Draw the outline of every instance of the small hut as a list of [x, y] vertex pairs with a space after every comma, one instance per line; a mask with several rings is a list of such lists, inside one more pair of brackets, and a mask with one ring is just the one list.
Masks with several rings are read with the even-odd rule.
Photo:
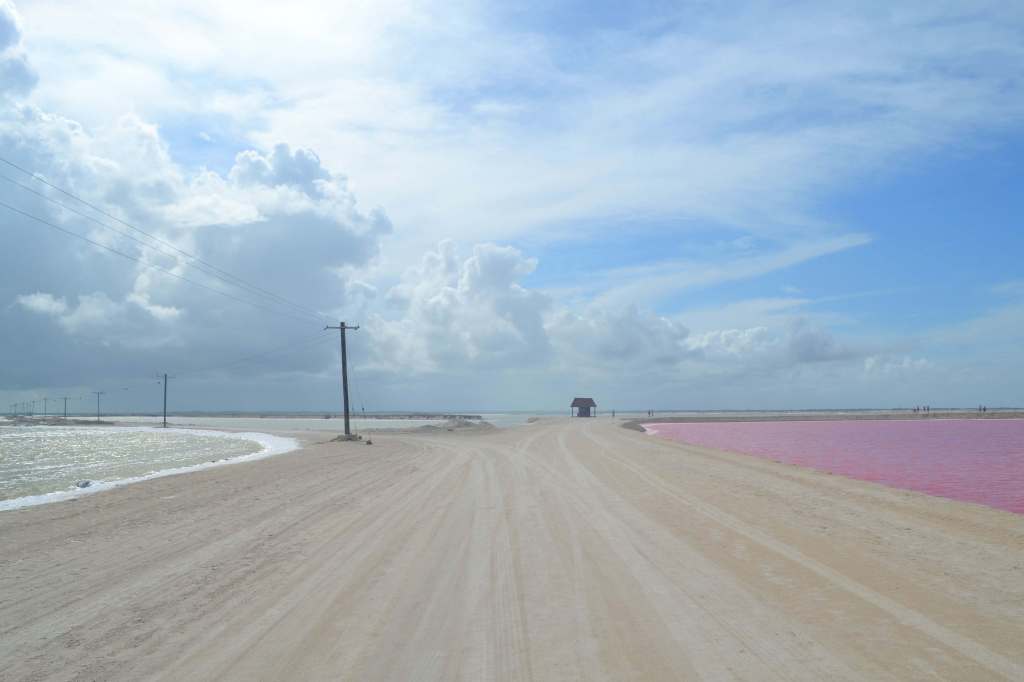
[[[576, 397], [572, 402], [570, 412], [571, 416], [580, 417], [596, 417], [596, 402], [591, 398], [584, 398]], [[593, 414], [591, 411], [593, 408]]]

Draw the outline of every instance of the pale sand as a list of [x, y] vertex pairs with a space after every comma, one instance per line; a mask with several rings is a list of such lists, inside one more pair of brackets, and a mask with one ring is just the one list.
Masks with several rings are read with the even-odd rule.
[[612, 420], [553, 420], [499, 432], [374, 435], [375, 444], [333, 443], [266, 460], [146, 482], [70, 502], [0, 513], [0, 673], [2, 679], [339, 680], [536, 679], [961, 680], [1024, 679], [1024, 516], [833, 477], [775, 463], [682, 446], [618, 427]]

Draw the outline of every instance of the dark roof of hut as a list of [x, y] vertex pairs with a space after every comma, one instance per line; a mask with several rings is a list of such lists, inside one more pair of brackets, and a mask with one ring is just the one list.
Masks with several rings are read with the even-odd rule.
[[577, 397], [571, 402], [571, 407], [596, 407], [595, 401], [591, 398], [583, 398]]

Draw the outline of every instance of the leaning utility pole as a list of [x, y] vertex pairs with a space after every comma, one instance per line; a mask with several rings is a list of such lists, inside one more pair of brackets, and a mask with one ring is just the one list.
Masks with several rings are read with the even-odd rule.
[[342, 391], [344, 415], [344, 431], [346, 436], [351, 436], [350, 427], [349, 398], [348, 393], [347, 364], [346, 335], [346, 330], [358, 330], [360, 326], [346, 326], [345, 322], [341, 321], [339, 326], [326, 326], [324, 330], [333, 329], [338, 329], [340, 333], [341, 361], [342, 387]]
[[96, 421], [99, 422], [100, 420], [100, 396], [106, 393], [103, 391], [93, 391], [92, 393], [96, 395], [97, 405], [97, 412]]

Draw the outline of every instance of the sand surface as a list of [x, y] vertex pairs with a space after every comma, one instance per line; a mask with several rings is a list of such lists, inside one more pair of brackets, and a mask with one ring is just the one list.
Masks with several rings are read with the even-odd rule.
[[1024, 679], [1024, 517], [744, 457], [683, 446], [621, 428], [610, 419], [572, 420], [562, 417], [500, 432], [375, 435], [373, 447], [355, 443], [312, 444], [302, 451], [256, 462], [159, 479], [64, 503], [0, 513], [0, 679], [333, 680], [729, 680], [963, 680]]

